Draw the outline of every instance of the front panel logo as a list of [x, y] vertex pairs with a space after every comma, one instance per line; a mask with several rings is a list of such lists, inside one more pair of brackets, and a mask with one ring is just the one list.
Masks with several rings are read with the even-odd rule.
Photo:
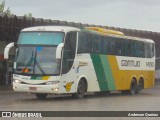
[[69, 92], [71, 89], [71, 87], [74, 82], [69, 82], [64, 86], [67, 92]]

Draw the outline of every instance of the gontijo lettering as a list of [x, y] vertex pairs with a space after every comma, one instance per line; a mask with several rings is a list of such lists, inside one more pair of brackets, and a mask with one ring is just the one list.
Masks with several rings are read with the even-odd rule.
[[128, 67], [126, 66], [131, 67], [140, 67], [140, 61], [130, 60], [122, 60], [121, 62], [121, 66], [125, 66]]

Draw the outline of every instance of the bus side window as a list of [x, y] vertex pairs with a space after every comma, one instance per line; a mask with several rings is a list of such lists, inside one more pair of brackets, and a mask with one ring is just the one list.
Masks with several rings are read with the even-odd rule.
[[78, 48], [77, 52], [78, 54], [83, 53], [89, 53], [91, 51], [90, 48], [91, 42], [90, 37], [88, 33], [79, 32], [78, 43]]
[[134, 41], [135, 47], [134, 45], [135, 49], [134, 47], [135, 51], [134, 49], [135, 54], [134, 57], [142, 57], [143, 55], [143, 47], [142, 42], [138, 41]]
[[131, 42], [130, 41], [126, 39], [125, 46], [125, 56], [131, 56]]
[[63, 54], [62, 69], [62, 74], [64, 74], [68, 72], [71, 68], [73, 64], [75, 56], [76, 46], [76, 34], [78, 33], [74, 32], [71, 32], [67, 33], [67, 34], [65, 42]]
[[137, 42], [136, 43], [136, 48], [135, 53], [136, 51], [136, 57], [141, 57], [141, 53], [140, 52], [141, 49], [140, 46], [141, 48], [140, 43], [139, 41]]
[[[126, 40], [121, 38], [120, 37], [121, 47], [121, 55], [124, 56], [128, 56], [126, 53], [126, 47], [129, 47], [127, 46], [126, 45]], [[128, 50], [127, 49], [127, 51], [128, 51]]]
[[116, 55], [121, 56], [122, 52], [121, 43], [120, 39], [116, 38], [115, 37], [116, 48], [115, 46], [116, 50], [115, 53], [116, 51]]
[[92, 49], [93, 53], [100, 53], [100, 36], [96, 35], [92, 35], [93, 40], [92, 41]]
[[110, 37], [108, 36], [101, 39], [101, 46], [104, 46], [99, 48], [101, 49], [103, 50], [101, 50], [103, 54], [114, 55], [121, 55], [122, 54], [122, 50], [121, 41], [118, 39], [114, 37]]
[[99, 53], [102, 54], [103, 54], [103, 48], [104, 40], [103, 42], [104, 36], [100, 36], [99, 43]]
[[154, 50], [154, 43], [151, 43], [151, 57], [154, 57], [154, 53], [155, 55]]
[[108, 40], [107, 49], [107, 54], [110, 55], [111, 55], [113, 51], [112, 50], [112, 38], [110, 37], [108, 37], [107, 42]]
[[130, 51], [131, 49], [130, 53], [131, 51], [131, 56], [134, 57], [135, 57], [135, 42], [132, 40], [130, 40]]
[[144, 57], [145, 56], [144, 47], [144, 42], [141, 42], [140, 40], [140, 48], [139, 53], [140, 53], [139, 57]]
[[145, 43], [145, 58], [150, 58], [151, 56], [151, 55], [150, 52], [151, 54], [150, 44], [151, 43]]
[[102, 54], [107, 54], [108, 51], [107, 50], [108, 45], [107, 47], [108, 43], [108, 41], [107, 37], [103, 37], [102, 41], [103, 39], [102, 50]]

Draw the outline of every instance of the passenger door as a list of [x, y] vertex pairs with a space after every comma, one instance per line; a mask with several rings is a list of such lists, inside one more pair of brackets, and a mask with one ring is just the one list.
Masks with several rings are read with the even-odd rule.
[[77, 74], [76, 70], [77, 66], [77, 62], [74, 60], [75, 58], [77, 38], [77, 32], [69, 32], [68, 34], [67, 32], [64, 48], [63, 53], [62, 68], [62, 74], [61, 78], [62, 82], [61, 87], [62, 87], [61, 92], [71, 92], [75, 91], [75, 87], [74, 87], [76, 83], [75, 82], [76, 78], [77, 80]]

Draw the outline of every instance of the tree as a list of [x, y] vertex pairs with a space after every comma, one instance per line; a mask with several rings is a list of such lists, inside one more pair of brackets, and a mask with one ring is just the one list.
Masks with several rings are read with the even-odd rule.
[[6, 11], [4, 8], [5, 8], [5, 1], [3, 1], [0, 5], [0, 13], [12, 14], [11, 13], [9, 6]]
[[32, 13], [27, 13], [29, 14], [24, 14], [24, 16], [28, 18], [32, 18]]
[[[5, 11], [5, 2], [4, 0], [1, 4], [0, 2], [0, 13], [6, 13], [8, 15], [15, 15], [11, 13], [10, 8], [9, 6]], [[32, 17], [32, 13], [27, 13], [29, 14], [24, 14], [25, 17], [30, 18]]]
[[0, 13], [4, 12], [5, 2], [4, 0], [0, 5]]

